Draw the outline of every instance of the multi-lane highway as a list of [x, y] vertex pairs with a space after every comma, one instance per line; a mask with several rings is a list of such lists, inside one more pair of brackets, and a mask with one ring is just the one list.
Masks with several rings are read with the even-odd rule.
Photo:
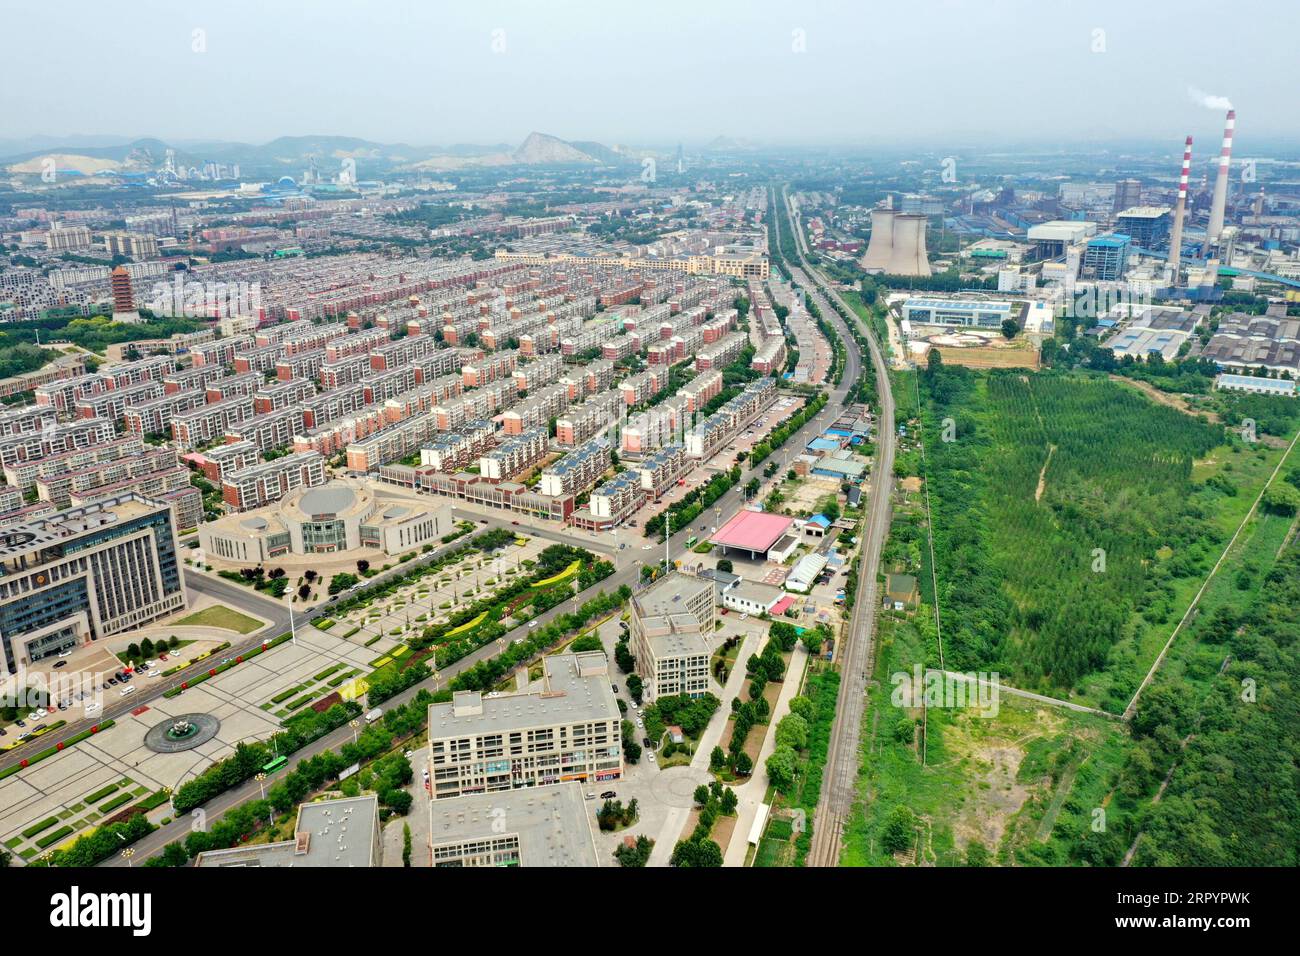
[[[813, 823], [812, 843], [807, 863], [811, 866], [834, 866], [838, 864], [844, 827], [856, 797], [860, 729], [866, 702], [866, 688], [874, 658], [875, 630], [878, 601], [877, 582], [881, 551], [889, 528], [895, 444], [895, 409], [884, 355], [870, 327], [865, 329], [871, 358], [876, 375], [878, 396], [876, 450], [865, 527], [861, 542], [858, 588], [849, 627], [840, 648], [841, 683], [823, 777], [823, 787]], [[805, 242], [791, 202], [782, 187], [780, 201], [789, 214], [801, 266], [790, 265], [792, 274], [817, 298], [824, 317], [838, 319], [838, 312], [826, 305], [827, 297], [837, 303], [846, 316], [855, 314], [827, 280], [807, 262]], [[851, 358], [858, 355], [858, 348], [852, 336], [843, 337]]]

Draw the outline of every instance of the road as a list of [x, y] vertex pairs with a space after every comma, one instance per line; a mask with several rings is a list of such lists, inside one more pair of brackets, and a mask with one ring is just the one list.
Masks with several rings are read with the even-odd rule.
[[[807, 865], [827, 867], [838, 865], [845, 825], [856, 797], [860, 730], [866, 702], [866, 688], [873, 664], [876, 618], [878, 605], [877, 582], [882, 547], [889, 529], [896, 438], [895, 411], [885, 358], [872, 329], [864, 326], [878, 387], [876, 453], [865, 527], [861, 545], [858, 587], [849, 628], [839, 648], [841, 681], [818, 807], [814, 816], [812, 842]], [[830, 283], [808, 264], [805, 242], [783, 185], [780, 199], [789, 213], [801, 266], [790, 265], [792, 274], [819, 299], [823, 315], [840, 327], [851, 358], [858, 354], [856, 341], [845, 334], [837, 310], [825, 306], [826, 297], [836, 302], [847, 316], [855, 314]]]

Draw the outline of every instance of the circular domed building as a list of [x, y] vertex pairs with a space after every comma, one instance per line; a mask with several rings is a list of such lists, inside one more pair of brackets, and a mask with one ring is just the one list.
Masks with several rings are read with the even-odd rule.
[[375, 548], [393, 556], [435, 541], [454, 530], [450, 504], [429, 508], [422, 503], [378, 499], [367, 482], [341, 477], [319, 486], [296, 489], [274, 504], [248, 512], [226, 516], [200, 526], [200, 545], [213, 557], [244, 563], [259, 563], [287, 554], [324, 554]]

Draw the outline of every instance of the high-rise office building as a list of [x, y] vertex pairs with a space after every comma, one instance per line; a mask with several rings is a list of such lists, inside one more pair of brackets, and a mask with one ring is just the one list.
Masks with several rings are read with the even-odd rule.
[[42, 516], [0, 528], [0, 662], [7, 672], [94, 640], [124, 632], [184, 609], [186, 600], [171, 506], [130, 493]]

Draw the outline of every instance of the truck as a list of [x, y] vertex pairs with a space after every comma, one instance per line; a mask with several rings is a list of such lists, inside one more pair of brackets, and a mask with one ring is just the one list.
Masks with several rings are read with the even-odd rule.
[[365, 719], [368, 724], [372, 724], [382, 718], [383, 714], [383, 710], [380, 708], [375, 708], [366, 714]]

